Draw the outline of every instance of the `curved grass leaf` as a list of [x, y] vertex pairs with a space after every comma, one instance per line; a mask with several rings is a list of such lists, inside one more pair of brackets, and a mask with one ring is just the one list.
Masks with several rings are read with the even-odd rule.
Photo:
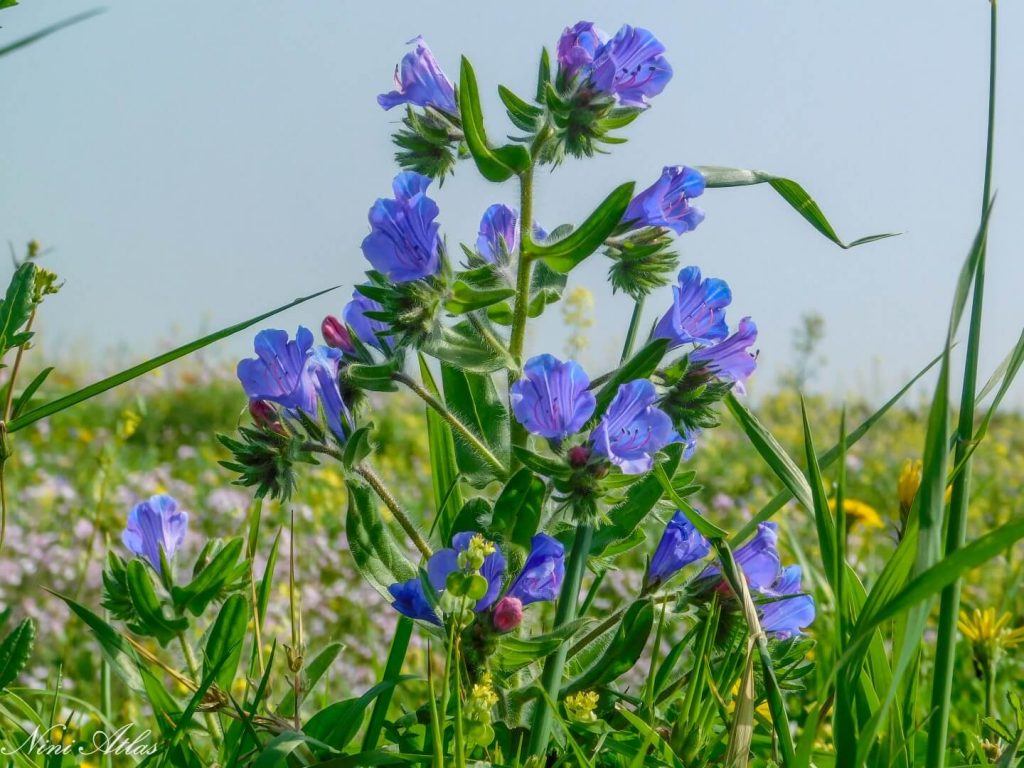
[[[463, 507], [463, 497], [460, 485], [460, 475], [456, 455], [455, 443], [451, 428], [433, 408], [426, 407], [428, 443], [431, 466], [431, 477], [434, 495], [435, 517], [432, 527], [436, 527], [441, 542], [446, 546], [453, 532], [452, 525], [457, 514]], [[440, 398], [440, 393], [424, 357], [418, 354], [420, 373], [424, 388], [434, 396]]]
[[240, 661], [249, 617], [249, 607], [245, 598], [238, 594], [230, 596], [222, 606], [207, 639], [205, 648], [204, 669], [204, 677], [214, 671], [214, 680], [221, 690], [229, 691]]
[[8, 425], [8, 432], [15, 432], [39, 420], [64, 410], [191, 353], [252, 326], [272, 316], [334, 290], [336, 286], [295, 300], [289, 303], [191, 342], [62, 397], [38, 407], [12, 420]]
[[0, 48], [0, 57], [1, 57], [34, 43], [60, 30], [103, 13], [106, 9], [98, 8], [74, 15]]
[[6, 636], [0, 646], [0, 692], [16, 679], [18, 675], [28, 662], [31, 655], [34, 642], [35, 632], [34, 624], [31, 619], [26, 618], [10, 633]]
[[866, 236], [848, 243], [841, 240], [834, 229], [817, 204], [803, 188], [800, 184], [792, 180], [759, 170], [748, 170], [716, 166], [697, 166], [697, 170], [703, 174], [708, 188], [743, 186], [767, 183], [795, 210], [818, 231], [841, 248], [845, 249], [898, 235], [898, 233], [889, 233]]
[[610, 642], [601, 655], [590, 667], [564, 687], [560, 693], [560, 698], [570, 694], [612, 682], [634, 666], [639, 659], [648, 640], [654, 623], [654, 608], [652, 599], [642, 599], [634, 602], [625, 613], [622, 620], [616, 628]]
[[632, 198], [635, 184], [630, 182], [621, 185], [611, 192], [581, 225], [564, 238], [549, 244], [525, 243], [525, 252], [530, 258], [542, 260], [547, 266], [559, 273], [567, 273], [602, 246], [605, 241], [619, 225]]

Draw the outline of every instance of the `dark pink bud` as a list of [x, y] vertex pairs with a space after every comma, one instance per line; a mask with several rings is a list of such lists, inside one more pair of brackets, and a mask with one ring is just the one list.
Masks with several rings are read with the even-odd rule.
[[254, 399], [249, 401], [249, 412], [254, 422], [260, 427], [277, 432], [282, 432], [283, 428], [278, 417], [277, 412], [271, 404], [265, 400], [258, 399]]
[[571, 466], [575, 468], [580, 468], [586, 465], [590, 457], [590, 450], [585, 446], [580, 445], [572, 447], [568, 452], [568, 459]]
[[494, 624], [497, 630], [501, 632], [507, 632], [513, 630], [521, 623], [523, 614], [523, 604], [519, 598], [510, 596], [505, 596], [496, 605], [494, 611]]
[[332, 315], [329, 315], [324, 318], [321, 328], [322, 335], [327, 345], [334, 348], [342, 350], [349, 353], [353, 353], [355, 349], [352, 343], [350, 334], [347, 328], [339, 319]]

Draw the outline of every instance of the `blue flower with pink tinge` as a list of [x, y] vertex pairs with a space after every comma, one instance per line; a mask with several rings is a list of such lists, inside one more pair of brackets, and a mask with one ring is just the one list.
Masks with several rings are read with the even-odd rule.
[[756, 369], [757, 361], [756, 354], [750, 352], [750, 348], [757, 342], [757, 327], [750, 317], [744, 317], [739, 324], [738, 330], [732, 335], [718, 343], [696, 349], [689, 356], [690, 363], [695, 367], [705, 367], [720, 379], [735, 382], [734, 388], [741, 393], [745, 392], [745, 382]]
[[588, 71], [598, 50], [608, 39], [607, 34], [595, 27], [594, 23], [587, 21], [580, 21], [571, 27], [567, 27], [563, 32], [558, 42], [556, 55], [560, 71], [566, 81], [570, 81], [578, 75], [581, 70]]
[[604, 457], [619, 467], [624, 474], [639, 474], [649, 471], [653, 466], [655, 454], [667, 445], [680, 439], [669, 416], [655, 406], [658, 396], [653, 383], [645, 379], [639, 379], [621, 385], [591, 437], [595, 453]]
[[673, 288], [674, 299], [673, 304], [655, 327], [652, 338], [668, 338], [672, 347], [690, 343], [707, 344], [724, 339], [728, 336], [728, 328], [725, 317], [725, 309], [732, 301], [731, 291], [726, 281], [716, 278], [703, 279], [699, 267], [691, 266], [680, 270], [677, 283]]
[[703, 210], [691, 204], [692, 199], [702, 195], [705, 188], [705, 178], [698, 170], [684, 166], [666, 166], [656, 182], [633, 198], [623, 217], [623, 222], [633, 229], [645, 227], [666, 227], [680, 235], [693, 230], [705, 219]]
[[421, 35], [408, 42], [415, 45], [415, 49], [404, 56], [395, 70], [395, 90], [378, 96], [377, 101], [386, 111], [398, 105], [407, 104], [423, 107], [432, 107], [452, 115], [458, 114], [453, 85], [442, 70]]
[[516, 212], [508, 206], [503, 204], [494, 204], [485, 211], [481, 220], [476, 245], [476, 252], [486, 261], [493, 264], [506, 263], [509, 256], [518, 250], [518, 217]]
[[706, 557], [710, 551], [710, 543], [693, 525], [682, 511], [677, 511], [667, 525], [662, 537], [649, 565], [646, 583], [652, 586], [663, 582], [688, 565]]
[[[745, 576], [751, 590], [757, 590], [769, 588], [776, 583], [782, 573], [780, 557], [778, 551], [778, 526], [774, 523], [759, 523], [754, 537], [734, 551], [734, 560]], [[720, 578], [721, 572], [717, 565], [710, 565], [701, 572], [698, 579]]]
[[176, 500], [168, 495], [154, 495], [149, 499], [134, 506], [128, 516], [127, 524], [122, 536], [122, 541], [128, 550], [148, 561], [158, 573], [162, 573], [161, 550], [169, 563], [183, 542], [187, 530], [188, 513], [180, 509]]
[[366, 312], [381, 312], [383, 308], [378, 302], [364, 295], [358, 289], [353, 292], [352, 299], [345, 307], [342, 313], [342, 320], [359, 339], [362, 343], [380, 350], [384, 351], [383, 339], [389, 347], [393, 347], [394, 343], [393, 337], [388, 335], [389, 325], [381, 320], [368, 317]]
[[648, 30], [624, 25], [612, 39], [604, 43], [595, 51], [592, 62], [589, 66], [589, 83], [598, 91], [613, 95], [622, 106], [645, 108], [649, 103], [649, 99], [661, 93], [672, 77], [673, 70], [663, 55], [665, 46]]
[[439, 225], [435, 220], [439, 212], [437, 204], [425, 194], [431, 180], [427, 177], [411, 170], [397, 174], [393, 182], [394, 199], [378, 199], [370, 209], [369, 216], [371, 231], [364, 239], [361, 246], [364, 255], [373, 267], [396, 283], [407, 282], [436, 275], [441, 270]]
[[778, 579], [769, 587], [758, 590], [760, 598], [758, 604], [761, 626], [764, 631], [782, 639], [801, 634], [815, 620], [816, 610], [813, 596], [803, 592], [801, 587], [802, 573], [800, 566], [792, 565], [783, 569]]
[[589, 389], [589, 378], [581, 366], [574, 361], [563, 362], [551, 355], [545, 354], [530, 358], [524, 368], [525, 377], [513, 383], [509, 393], [514, 416], [531, 433], [553, 440], [562, 440], [579, 431], [593, 414], [596, 407], [596, 398]]

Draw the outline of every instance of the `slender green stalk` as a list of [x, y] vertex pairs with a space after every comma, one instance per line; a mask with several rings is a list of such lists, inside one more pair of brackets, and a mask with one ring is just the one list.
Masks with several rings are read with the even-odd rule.
[[405, 385], [418, 396], [431, 408], [436, 412], [489, 464], [494, 468], [500, 477], [508, 477], [508, 470], [504, 465], [472, 430], [464, 424], [442, 403], [412, 378], [400, 372], [392, 375], [392, 379]]
[[[385, 668], [383, 681], [396, 680], [400, 675], [406, 656], [413, 628], [413, 621], [403, 615], [398, 620]], [[363, 741], [362, 751], [371, 752], [376, 748], [382, 727], [392, 699], [394, 687], [381, 693], [375, 702]], [[433, 694], [431, 686], [431, 699]]]
[[[593, 527], [581, 524], [577, 529], [574, 543], [567, 563], [563, 587], [556, 607], [555, 628], [563, 626], [576, 619], [579, 590], [591, 546]], [[528, 751], [529, 755], [542, 755], [546, 753], [553, 724], [553, 712], [548, 702], [541, 700], [536, 706]], [[557, 702], [568, 649], [567, 644], [562, 644], [554, 653], [547, 657], [541, 677], [541, 685], [550, 701]]]
[[[965, 543], [967, 510], [970, 495], [971, 473], [970, 449], [973, 436], [985, 275], [986, 247], [983, 243], [979, 256], [975, 277], [954, 462], [954, 466], [963, 466], [962, 472], [954, 479], [947, 521], [945, 553], [947, 557]], [[958, 579], [942, 592], [941, 598], [931, 702], [931, 708], [934, 713], [928, 732], [927, 765], [937, 768], [944, 767], [952, 691], [957, 627], [962, 582]], [[994, 140], [997, 36], [997, 1], [990, 0], [990, 50], [987, 137], [982, 212], [983, 217], [990, 206]]]
[[431, 656], [431, 645], [428, 639], [426, 659], [426, 678], [428, 687], [431, 735], [433, 742], [433, 768], [444, 768], [443, 751], [443, 740], [442, 731], [434, 689]]
[[645, 300], [643, 296], [635, 300], [635, 301], [620, 360], [620, 366], [629, 356], [634, 346], [642, 316]]
[[[197, 661], [190, 645], [183, 632], [179, 632], [178, 638], [190, 676], [194, 681], [199, 682], [201, 678]], [[215, 748], [219, 749], [223, 738], [223, 734], [214, 714], [211, 712], [206, 712], [204, 716], [208, 731]]]
[[390, 492], [384, 485], [380, 478], [365, 464], [360, 464], [355, 469], [367, 482], [386, 506], [423, 556], [428, 559], [432, 556], [432, 550], [423, 538], [408, 514], [404, 511]]

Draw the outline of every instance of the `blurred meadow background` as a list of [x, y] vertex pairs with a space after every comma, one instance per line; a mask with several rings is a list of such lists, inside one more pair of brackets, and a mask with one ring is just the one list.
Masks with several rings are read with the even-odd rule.
[[[370, 201], [389, 188], [392, 145], [373, 97], [386, 88], [403, 40], [423, 34], [446, 67], [455, 71], [460, 50], [474, 59], [481, 79], [525, 87], [535, 75], [528, 67], [513, 77], [502, 61], [532, 58], [553, 30], [587, 15], [614, 29], [624, 18], [621, 3], [586, 3], [539, 4], [404, 4], [386, 13], [370, 3], [144, 4], [113, 0], [104, 13], [5, 60], [0, 86], [0, 235], [19, 256], [34, 238], [66, 285], [47, 306], [29, 373], [56, 364], [46, 391], [54, 396], [172, 345], [332, 284], [342, 288], [270, 322], [291, 331], [341, 307], [364, 267], [358, 250]], [[806, 226], [768, 189], [747, 193], [711, 189], [701, 200], [708, 221], [683, 244], [682, 261], [725, 275], [760, 328], [758, 372], [749, 390], [752, 408], [795, 458], [804, 456], [798, 392], [806, 395], [816, 434], [837, 435], [841, 409], [857, 425], [941, 350], [950, 288], [976, 225], [985, 137], [986, 14], [959, 3], [770, 4], [650, 3], [630, 9], [630, 22], [660, 31], [677, 70], [670, 101], [638, 125], [617, 154], [539, 181], [540, 208], [574, 221], [626, 175], [655, 176], [663, 161], [764, 168], [802, 181], [846, 239], [888, 230], [902, 236], [843, 252]], [[232, 368], [252, 347], [245, 333], [24, 431], [7, 478], [13, 503], [0, 568], [0, 608], [38, 622], [37, 652], [19, 687], [51, 687], [59, 670], [69, 693], [95, 702], [99, 659], [85, 631], [43, 587], [97, 605], [105, 547], [117, 548], [127, 509], [144, 496], [171, 492], [190, 512], [195, 531], [214, 536], [239, 531], [252, 495], [232, 484], [216, 434], [234, 432], [245, 404]], [[323, 468], [302, 485], [289, 507], [269, 509], [269, 523], [283, 527], [292, 511], [304, 553], [298, 572], [307, 635], [346, 643], [331, 697], [360, 692], [378, 679], [396, 616], [354, 570], [344, 540], [345, 485], [336, 470]], [[1013, 44], [1024, 27], [1024, 7], [1009, 2], [1003, 10], [996, 190], [981, 371], [985, 380], [1020, 332], [1024, 261], [1014, 256], [1024, 201], [1024, 88], [1024, 49]], [[920, 460], [930, 379], [924, 379], [847, 457], [852, 562], [863, 575], [881, 571], [900, 526], [898, 483], [906, 462]], [[629, 300], [609, 293], [600, 259], [573, 273], [571, 301], [533, 328], [534, 339], [603, 370], [616, 360], [628, 318]], [[748, 520], [780, 487], [729, 419], [700, 446], [700, 507], [726, 528]], [[1024, 469], [1024, 385], [1016, 383], [975, 462], [969, 529], [976, 536], [1019, 513]], [[380, 471], [410, 510], [425, 514], [432, 498], [421, 404], [398, 394], [375, 408]], [[1021, 545], [970, 575], [963, 606], [1010, 614], [1013, 626], [1024, 624], [1024, 549]], [[474, 240], [485, 182], [466, 178], [437, 192], [450, 248]], [[35, 1], [4, 12], [0, 39], [16, 38], [91, 4]], [[815, 537], [808, 515], [781, 513], [778, 518], [792, 559]], [[962, 652], [956, 697], [980, 702], [983, 688]], [[271, 632], [285, 633], [288, 602], [284, 593], [271, 601]], [[1010, 649], [1004, 679], [1024, 680], [1024, 648]], [[634, 569], [606, 582], [626, 597]], [[648, 306], [667, 304], [667, 289]], [[139, 703], [124, 696], [125, 715]]]

